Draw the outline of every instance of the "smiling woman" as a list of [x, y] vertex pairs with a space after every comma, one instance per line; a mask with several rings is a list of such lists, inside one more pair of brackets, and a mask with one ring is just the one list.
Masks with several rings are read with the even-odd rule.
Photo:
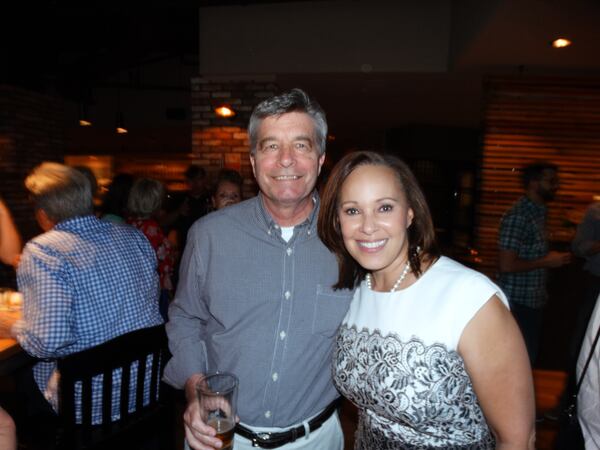
[[340, 193], [338, 214], [344, 245], [352, 257], [364, 268], [370, 271], [369, 282], [383, 290], [388, 290], [397, 284], [399, 270], [403, 281], [406, 277], [410, 264], [408, 260], [408, 247], [407, 230], [411, 224], [414, 216], [413, 210], [408, 206], [406, 196], [393, 170], [383, 166], [364, 165], [355, 169], [344, 182]]
[[359, 407], [359, 424], [354, 449], [402, 449], [408, 445], [423, 448], [533, 448], [534, 424], [533, 384], [526, 351], [518, 328], [507, 307], [507, 299], [499, 288], [483, 275], [438, 254], [431, 217], [423, 193], [409, 168], [396, 157], [369, 152], [357, 152], [346, 156], [336, 165], [325, 187], [319, 217], [318, 232], [325, 245], [336, 254], [340, 267], [336, 288], [357, 288], [349, 310], [339, 330], [333, 357], [334, 379], [339, 390]]

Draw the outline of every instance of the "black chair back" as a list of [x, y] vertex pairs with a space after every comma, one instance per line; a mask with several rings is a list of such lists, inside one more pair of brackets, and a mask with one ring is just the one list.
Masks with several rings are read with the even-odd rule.
[[[112, 442], [122, 442], [126, 434], [139, 433], [148, 433], [147, 426], [164, 412], [161, 396], [160, 382], [164, 366], [168, 357], [167, 339], [164, 324], [127, 333], [102, 344], [68, 356], [57, 361], [60, 374], [59, 389], [59, 416], [61, 424], [61, 432], [59, 438], [59, 448], [94, 448]], [[92, 426], [92, 378], [102, 374], [102, 424]], [[113, 370], [122, 368], [120, 387], [118, 395], [120, 418], [112, 422], [113, 380]], [[137, 375], [134, 380], [135, 390], [135, 410], [130, 413], [128, 409], [130, 402], [131, 366], [137, 362]], [[76, 423], [76, 384], [81, 384], [80, 408], [81, 412], [81, 423]], [[149, 402], [144, 406], [144, 382], [149, 375]], [[145, 371], [148, 354], [152, 358], [150, 374]], [[168, 420], [161, 425], [167, 428]]]

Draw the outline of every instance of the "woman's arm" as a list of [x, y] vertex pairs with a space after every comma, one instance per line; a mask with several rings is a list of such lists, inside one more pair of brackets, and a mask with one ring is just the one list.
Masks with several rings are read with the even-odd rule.
[[11, 417], [5, 410], [0, 407], [0, 448], [8, 450], [14, 450], [17, 448], [16, 441], [16, 428], [14, 423]]
[[0, 261], [6, 264], [16, 266], [21, 249], [21, 239], [13, 221], [9, 211], [2, 200], [0, 198]]
[[477, 313], [465, 328], [460, 340], [458, 349], [465, 362], [466, 369], [470, 377], [487, 421], [497, 441], [497, 449], [534, 449], [535, 435], [535, 402], [532, 375], [526, 348], [519, 329], [510, 312], [497, 296], [493, 296]]

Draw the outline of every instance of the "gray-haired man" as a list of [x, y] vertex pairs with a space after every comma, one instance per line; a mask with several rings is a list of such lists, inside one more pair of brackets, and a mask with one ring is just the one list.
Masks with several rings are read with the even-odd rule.
[[317, 237], [316, 228], [319, 200], [314, 188], [325, 157], [327, 126], [324, 113], [302, 90], [294, 90], [266, 100], [255, 108], [249, 126], [251, 147], [250, 160], [261, 192], [257, 197], [208, 215], [196, 222], [190, 231], [181, 266], [179, 288], [169, 311], [170, 321], [167, 327], [173, 357], [165, 370], [165, 379], [176, 387], [185, 388], [188, 404], [184, 417], [187, 441], [191, 448], [203, 450], [220, 447], [213, 430], [200, 420], [194, 386], [203, 373], [219, 370], [233, 372], [240, 377], [238, 413], [242, 424], [236, 429], [235, 450], [259, 446], [265, 448], [342, 450], [343, 438], [334, 403], [339, 396], [331, 381], [330, 359], [333, 338], [351, 300], [351, 292], [331, 290], [338, 274], [336, 260]]

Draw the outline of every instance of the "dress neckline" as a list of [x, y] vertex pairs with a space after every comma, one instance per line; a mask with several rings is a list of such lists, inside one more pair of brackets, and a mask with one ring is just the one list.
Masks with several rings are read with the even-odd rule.
[[380, 292], [381, 291], [376, 291], [367, 287], [365, 280], [362, 281], [361, 286], [361, 290], [380, 296], [391, 296], [394, 294], [398, 294], [402, 293], [407, 292], [417, 285], [420, 284], [425, 277], [428, 277], [428, 275], [440, 261], [445, 256], [441, 256], [436, 260], [434, 261], [420, 277], [416, 279], [414, 283], [407, 287], [392, 292], [388, 291]]

